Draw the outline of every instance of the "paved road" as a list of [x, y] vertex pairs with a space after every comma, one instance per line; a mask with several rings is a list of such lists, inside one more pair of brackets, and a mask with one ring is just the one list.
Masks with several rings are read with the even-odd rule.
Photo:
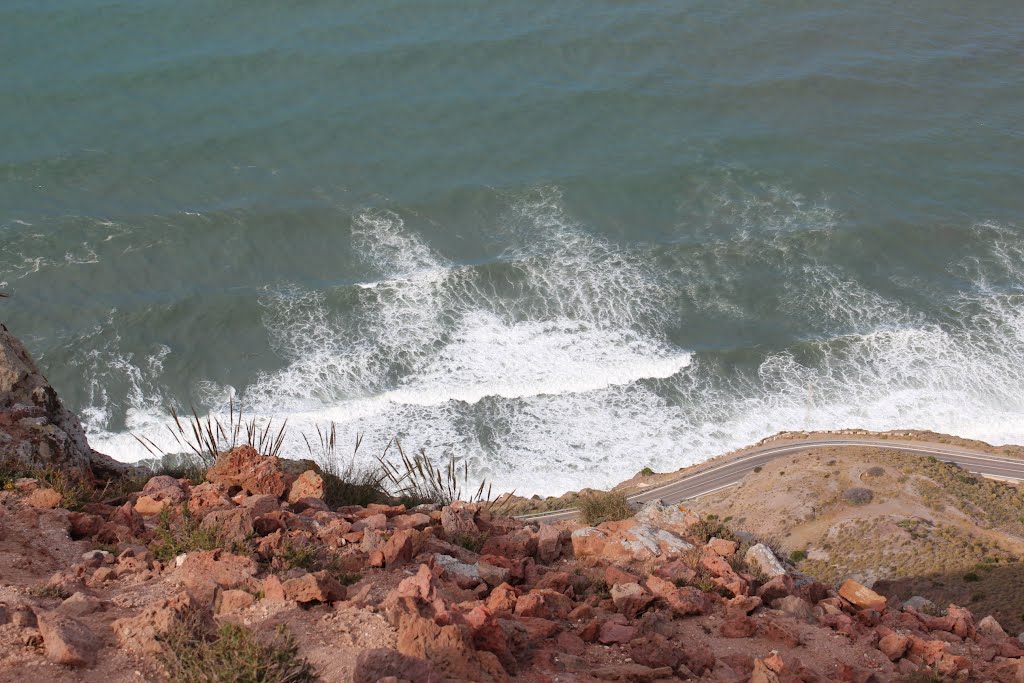
[[[629, 497], [630, 502], [640, 504], [659, 498], [667, 503], [677, 503], [702, 496], [736, 484], [749, 472], [777, 457], [823, 447], [876, 447], [924, 456], [931, 456], [956, 464], [973, 473], [1015, 481], [1024, 481], [1024, 460], [992, 455], [960, 447], [941, 444], [849, 437], [830, 439], [818, 439], [795, 442], [789, 441], [775, 445], [769, 444], [741, 454], [684, 476], [678, 480], [643, 491]], [[555, 522], [574, 518], [579, 514], [574, 507], [562, 510], [524, 515], [519, 518], [532, 521]]]

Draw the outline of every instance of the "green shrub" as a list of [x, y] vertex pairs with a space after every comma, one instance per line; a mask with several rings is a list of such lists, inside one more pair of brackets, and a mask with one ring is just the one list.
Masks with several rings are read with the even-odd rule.
[[235, 624], [223, 624], [212, 637], [207, 635], [192, 622], [184, 622], [175, 626], [162, 637], [161, 659], [169, 675], [169, 679], [178, 683], [312, 683], [321, 680], [309, 662], [298, 655], [298, 645], [283, 626], [278, 627], [271, 638], [261, 638], [251, 629]]
[[646, 477], [651, 476], [655, 474], [654, 470], [649, 467], [645, 467], [638, 473], [642, 476]]
[[978, 574], [972, 571], [967, 573], [963, 576], [963, 580], [967, 582], [976, 582], [980, 580], [980, 578]]
[[592, 526], [607, 521], [617, 521], [631, 517], [635, 513], [625, 495], [619, 492], [596, 492], [580, 496], [577, 502], [577, 506], [583, 518], [587, 524]]
[[795, 550], [789, 554], [789, 558], [792, 563], [796, 564], [806, 559], [808, 555], [807, 550]]
[[183, 553], [212, 550], [222, 547], [220, 529], [211, 526], [203, 527], [198, 519], [185, 506], [178, 510], [167, 505], [160, 512], [157, 519], [157, 525], [154, 531], [154, 540], [150, 547], [158, 559], [166, 562]]

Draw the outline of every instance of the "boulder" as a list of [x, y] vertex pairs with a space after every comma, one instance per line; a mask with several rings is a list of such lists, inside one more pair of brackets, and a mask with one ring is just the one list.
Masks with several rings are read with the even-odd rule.
[[847, 579], [842, 585], [839, 590], [839, 595], [853, 605], [861, 609], [869, 609], [879, 611], [884, 609], [887, 601], [885, 597], [880, 595], [872, 590], [851, 579]]
[[757, 570], [770, 579], [786, 573], [786, 570], [776, 557], [770, 548], [760, 542], [750, 547], [744, 555], [744, 560], [748, 566]]
[[647, 587], [653, 595], [664, 600], [675, 615], [680, 616], [686, 616], [703, 614], [708, 608], [708, 601], [703, 592], [693, 587], [677, 587], [673, 583], [652, 575], [647, 578]]
[[410, 530], [400, 530], [395, 532], [392, 536], [383, 546], [381, 550], [385, 566], [389, 568], [395, 567], [411, 561], [414, 555], [414, 532]]
[[255, 604], [256, 600], [255, 596], [245, 590], [232, 589], [224, 591], [221, 595], [220, 602], [218, 609], [218, 614], [229, 614], [241, 611]]
[[991, 614], [978, 621], [976, 628], [978, 633], [993, 638], [1004, 638], [1008, 635], [996, 619]]
[[0, 460], [12, 460], [28, 468], [55, 467], [66, 471], [89, 472], [99, 476], [113, 476], [133, 471], [134, 466], [118, 462], [91, 449], [79, 419], [65, 407], [54, 389], [40, 372], [24, 345], [0, 323]]
[[612, 586], [610, 593], [614, 605], [617, 611], [629, 618], [634, 618], [646, 609], [654, 599], [654, 596], [637, 583], [620, 583]]
[[158, 637], [166, 633], [176, 624], [187, 620], [203, 629], [212, 628], [212, 617], [208, 608], [187, 592], [182, 592], [168, 598], [160, 600], [154, 605], [146, 608], [137, 616], [124, 618], [113, 622], [112, 627], [121, 645], [129, 649], [152, 654], [158, 654], [163, 650]]
[[251, 494], [267, 494], [279, 498], [283, 496], [287, 488], [285, 476], [280, 466], [280, 459], [274, 456], [263, 456], [249, 445], [243, 445], [219, 456], [214, 466], [208, 470], [206, 477], [209, 483], [218, 484], [228, 487], [237, 486]]
[[172, 503], [168, 500], [159, 500], [147, 495], [142, 495], [135, 502], [135, 509], [140, 515], [147, 516], [152, 516], [160, 513], [163, 509]]
[[62, 495], [52, 488], [39, 488], [31, 492], [24, 500], [27, 505], [39, 509], [53, 509], [59, 507], [62, 501]]
[[225, 510], [215, 510], [204, 516], [200, 525], [202, 529], [216, 533], [222, 544], [229, 545], [246, 543], [254, 534], [254, 527], [252, 515], [250, 510], [242, 507], [238, 507]]
[[670, 531], [685, 536], [693, 526], [700, 521], [700, 516], [680, 505], [669, 505], [660, 500], [656, 500], [645, 503], [633, 517], [638, 524], [643, 524]]
[[893, 632], [881, 638], [878, 643], [878, 648], [889, 660], [894, 662], [903, 657], [910, 645], [910, 639], [903, 635]]
[[645, 562], [656, 558], [671, 559], [678, 556], [694, 547], [673, 532], [647, 524], [639, 524], [632, 519], [619, 522], [606, 522], [596, 527], [585, 527], [575, 530], [571, 537], [574, 555], [578, 557], [597, 557], [616, 562]]
[[90, 629], [72, 617], [52, 612], [37, 614], [37, 621], [47, 658], [58, 664], [72, 666], [87, 666], [95, 663], [96, 654], [100, 647], [100, 642]]
[[324, 496], [324, 482], [322, 477], [314, 470], [306, 470], [298, 476], [291, 486], [288, 495], [288, 501], [291, 505], [303, 498], [313, 498], [322, 500]]
[[541, 523], [539, 527], [537, 535], [537, 558], [545, 564], [549, 564], [558, 559], [561, 551], [561, 535], [558, 529], [551, 525]]
[[332, 602], [345, 599], [347, 590], [325, 571], [321, 571], [285, 581], [283, 587], [286, 598], [299, 603], [325, 602]]
[[717, 538], [712, 538], [707, 542], [706, 547], [720, 556], [725, 557], [730, 557], [736, 553], [738, 549], [738, 544], [734, 541]]
[[504, 683], [508, 681], [508, 676], [497, 657], [492, 653], [475, 649], [468, 634], [455, 625], [442, 626], [417, 614], [405, 612], [399, 617], [397, 645], [398, 652], [408, 657], [429, 662], [439, 680], [450, 679], [488, 683]]

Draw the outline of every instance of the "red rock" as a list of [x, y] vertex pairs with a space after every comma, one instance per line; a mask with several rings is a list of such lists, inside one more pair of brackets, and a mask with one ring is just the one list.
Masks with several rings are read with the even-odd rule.
[[611, 588], [611, 598], [617, 611], [628, 618], [634, 618], [646, 609], [653, 602], [654, 597], [637, 583], [618, 583]]
[[103, 524], [103, 520], [100, 516], [83, 512], [68, 512], [68, 519], [71, 525], [70, 532], [72, 539], [76, 540], [92, 538], [98, 533]]
[[599, 619], [595, 619], [590, 621], [582, 628], [578, 632], [579, 637], [584, 641], [588, 643], [596, 642], [600, 634], [604, 621]]
[[610, 564], [605, 570], [604, 575], [605, 583], [610, 586], [614, 586], [618, 584], [629, 583], [640, 583], [640, 579], [637, 575]]
[[939, 640], [930, 640], [918, 637], [913, 635], [909, 635], [910, 645], [907, 655], [919, 657], [926, 665], [932, 665], [938, 662], [946, 652], [947, 644]]
[[211, 582], [222, 588], [227, 589], [253, 585], [257, 567], [251, 558], [233, 554], [218, 549], [211, 551], [188, 553], [184, 561], [177, 572], [178, 579], [188, 587], [199, 587], [206, 583]]
[[537, 537], [537, 556], [540, 561], [546, 564], [550, 564], [558, 559], [561, 552], [561, 535], [557, 528], [551, 525], [543, 523], [539, 525]]
[[27, 505], [39, 509], [53, 509], [60, 506], [62, 499], [61, 494], [52, 488], [39, 488], [31, 492], [24, 500]]
[[667, 580], [677, 585], [682, 585], [691, 583], [697, 578], [697, 572], [682, 560], [675, 560], [660, 567], [655, 571], [655, 575], [659, 577]]
[[155, 500], [166, 500], [173, 504], [177, 504], [183, 502], [188, 497], [187, 484], [183, 484], [180, 480], [174, 478], [166, 475], [158, 475], [149, 479], [143, 488], [141, 493], [150, 497]]
[[535, 589], [517, 599], [514, 612], [517, 616], [534, 617], [549, 619], [566, 619], [572, 607], [571, 600], [563, 594], [547, 589]]
[[212, 511], [205, 515], [200, 525], [201, 528], [216, 533], [221, 543], [227, 545], [244, 543], [252, 537], [255, 531], [252, 516], [250, 510], [240, 507], [230, 509]]
[[487, 562], [479, 561], [477, 565], [479, 576], [488, 586], [497, 586], [508, 582], [511, 578], [511, 574], [510, 570], [503, 567], [493, 565]]
[[248, 495], [241, 499], [240, 506], [250, 511], [251, 514], [254, 519], [267, 514], [278, 511], [280, 507], [279, 499], [274, 496], [267, 494]]
[[597, 639], [600, 643], [607, 645], [616, 644], [624, 644], [633, 640], [636, 633], [636, 627], [612, 620], [607, 620], [600, 627]]
[[673, 671], [669, 666], [656, 669], [633, 663], [623, 663], [621, 664], [609, 664], [591, 669], [589, 674], [598, 680], [619, 681], [633, 681], [637, 683], [647, 683], [673, 676]]
[[738, 548], [738, 544], [734, 541], [717, 538], [711, 538], [706, 545], [707, 548], [716, 554], [722, 557], [730, 557], [735, 554]]
[[[189, 511], [200, 517], [205, 516], [209, 511], [233, 508], [234, 504], [225, 496], [226, 488], [211, 482], [206, 482], [192, 488], [188, 504]], [[272, 496], [276, 500], [277, 496]]]
[[669, 667], [674, 669], [682, 663], [682, 649], [662, 635], [656, 633], [635, 639], [629, 643], [629, 654], [633, 661], [652, 668]]
[[699, 615], [705, 613], [708, 608], [707, 599], [703, 592], [698, 589], [691, 587], [678, 588], [673, 584], [659, 577], [651, 575], [647, 580], [647, 587], [653, 594], [666, 602], [673, 613], [679, 616]]
[[759, 631], [760, 635], [769, 640], [781, 643], [790, 649], [795, 648], [800, 645], [801, 641], [797, 631], [773, 619], [769, 619], [762, 622], [759, 627]]
[[283, 584], [278, 576], [271, 574], [264, 578], [262, 582], [262, 589], [265, 599], [269, 601], [282, 602], [287, 600]]
[[949, 631], [962, 638], [973, 638], [977, 635], [973, 615], [970, 611], [953, 604], [948, 607], [947, 616], [952, 622], [952, 626]]
[[403, 613], [399, 618], [397, 646], [398, 651], [404, 655], [429, 661], [438, 677], [486, 683], [505, 683], [509, 678], [494, 653], [475, 651], [468, 635], [454, 625], [440, 626], [433, 621], [411, 613]]
[[37, 613], [37, 623], [42, 639], [47, 658], [58, 664], [72, 666], [87, 666], [95, 663], [96, 654], [100, 647], [100, 642], [89, 628], [72, 617], [51, 612]]
[[757, 595], [762, 599], [764, 603], [769, 604], [775, 600], [780, 599], [792, 594], [794, 587], [793, 578], [787, 574], [782, 574], [774, 577], [760, 587], [757, 591]]
[[307, 470], [299, 475], [291, 485], [288, 495], [288, 502], [293, 505], [299, 500], [303, 498], [314, 498], [322, 501], [324, 494], [324, 482], [322, 477], [318, 473], [313, 470]]
[[357, 657], [353, 674], [353, 683], [378, 683], [389, 678], [406, 681], [410, 683], [433, 683], [437, 680], [429, 663], [422, 659], [404, 655], [395, 650], [383, 648], [362, 650]]
[[578, 655], [584, 652], [586, 648], [586, 643], [577, 634], [566, 631], [558, 633], [555, 639], [555, 647], [560, 652], [564, 652], [575, 655]]
[[752, 636], [756, 631], [756, 625], [750, 617], [742, 614], [732, 614], [734, 615], [728, 616], [720, 628], [719, 632], [722, 637], [729, 638], [746, 638]]
[[280, 460], [273, 456], [263, 456], [250, 446], [242, 445], [220, 456], [214, 466], [208, 470], [206, 477], [208, 482], [229, 487], [238, 486], [251, 494], [268, 494], [279, 498], [284, 495], [287, 487], [284, 474], [280, 467]]
[[521, 616], [516, 618], [516, 622], [522, 626], [525, 630], [527, 639], [533, 642], [539, 642], [554, 637], [562, 630], [562, 626], [558, 623], [547, 619], [536, 617], [525, 617]]
[[406, 506], [402, 504], [392, 506], [388, 505], [373, 503], [366, 506], [366, 512], [368, 515], [373, 514], [384, 514], [388, 519], [404, 514], [407, 510]]
[[757, 609], [762, 606], [762, 601], [759, 597], [753, 596], [737, 596], [728, 600], [726, 604], [727, 609], [727, 613], [736, 614], [748, 615]]
[[515, 674], [518, 670], [518, 662], [509, 641], [508, 633], [489, 610], [482, 606], [478, 606], [465, 615], [466, 623], [470, 627], [473, 646], [478, 650], [490, 652], [496, 656], [506, 671]]
[[420, 513], [411, 513], [413, 514], [400, 515], [392, 518], [392, 523], [396, 529], [423, 529], [431, 524], [431, 519], [428, 515]]
[[221, 614], [229, 614], [241, 611], [255, 604], [256, 598], [250, 593], [242, 590], [233, 589], [222, 592], [218, 612]]
[[382, 530], [387, 529], [387, 517], [383, 513], [379, 513], [357, 520], [352, 527], [353, 531]]
[[131, 503], [127, 502], [114, 510], [107, 521], [111, 524], [128, 528], [132, 535], [138, 535], [144, 532], [145, 528], [145, 524], [143, 518], [134, 508]]
[[780, 683], [781, 680], [777, 672], [772, 669], [763, 659], [758, 659], [754, 661], [754, 666], [749, 679], [749, 683]]
[[736, 595], [745, 595], [749, 593], [749, 584], [735, 572], [726, 560], [714, 553], [706, 552], [701, 556], [700, 565], [714, 576], [713, 582], [723, 588]]
[[514, 611], [517, 600], [517, 595], [514, 589], [506, 583], [503, 583], [493, 589], [490, 594], [486, 602], [486, 606], [492, 613], [499, 614], [510, 614]]
[[492, 536], [486, 540], [481, 551], [484, 555], [497, 555], [513, 559], [520, 559], [534, 556], [537, 552], [538, 542], [536, 534], [526, 527], [512, 533], [499, 536]]
[[394, 533], [381, 549], [383, 563], [389, 568], [396, 567], [411, 561], [414, 555], [414, 549], [413, 532], [409, 530], [399, 530]]
[[877, 611], [881, 611], [885, 608], [887, 600], [882, 596], [852, 579], [848, 579], [842, 585], [839, 590], [839, 595], [853, 605], [861, 609], [872, 609]]
[[292, 509], [298, 513], [304, 513], [307, 515], [317, 512], [327, 512], [331, 509], [321, 498], [306, 496], [296, 499], [291, 505]]
[[[544, 588], [556, 591], [562, 593], [566, 592], [572, 583], [572, 576], [568, 572], [556, 571], [548, 571], [538, 580], [534, 583], [536, 588]], [[540, 566], [530, 564], [531, 568]]]
[[286, 598], [300, 603], [323, 602], [332, 602], [344, 599], [346, 594], [345, 588], [340, 585], [327, 571], [320, 571], [289, 580], [284, 582], [283, 587]]
[[910, 644], [909, 638], [894, 632], [881, 638], [878, 643], [878, 648], [889, 660], [894, 662], [904, 656]]
[[187, 592], [181, 592], [144, 609], [138, 616], [125, 618], [113, 622], [112, 627], [121, 645], [129, 649], [155, 654], [159, 654], [163, 650], [158, 636], [165, 633], [175, 624], [187, 619], [204, 629], [212, 626], [212, 620], [208, 609]]
[[171, 505], [171, 500], [158, 500], [146, 495], [142, 495], [136, 501], [134, 506], [136, 511], [143, 516], [150, 516], [158, 514], [166, 507]]

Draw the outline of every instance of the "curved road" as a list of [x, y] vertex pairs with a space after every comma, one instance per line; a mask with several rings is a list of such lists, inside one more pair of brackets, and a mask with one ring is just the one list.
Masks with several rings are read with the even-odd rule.
[[[677, 480], [631, 495], [628, 499], [631, 503], [640, 504], [659, 499], [672, 504], [699, 497], [736, 484], [749, 472], [777, 457], [821, 447], [876, 447], [924, 456], [932, 456], [958, 465], [970, 472], [988, 477], [1024, 482], [1024, 460], [994, 455], [961, 447], [921, 442], [894, 441], [853, 437], [831, 439], [815, 439], [758, 447], [699, 471], [688, 474]], [[555, 522], [571, 519], [579, 515], [575, 507], [561, 510], [523, 515], [519, 519], [531, 521]]]

